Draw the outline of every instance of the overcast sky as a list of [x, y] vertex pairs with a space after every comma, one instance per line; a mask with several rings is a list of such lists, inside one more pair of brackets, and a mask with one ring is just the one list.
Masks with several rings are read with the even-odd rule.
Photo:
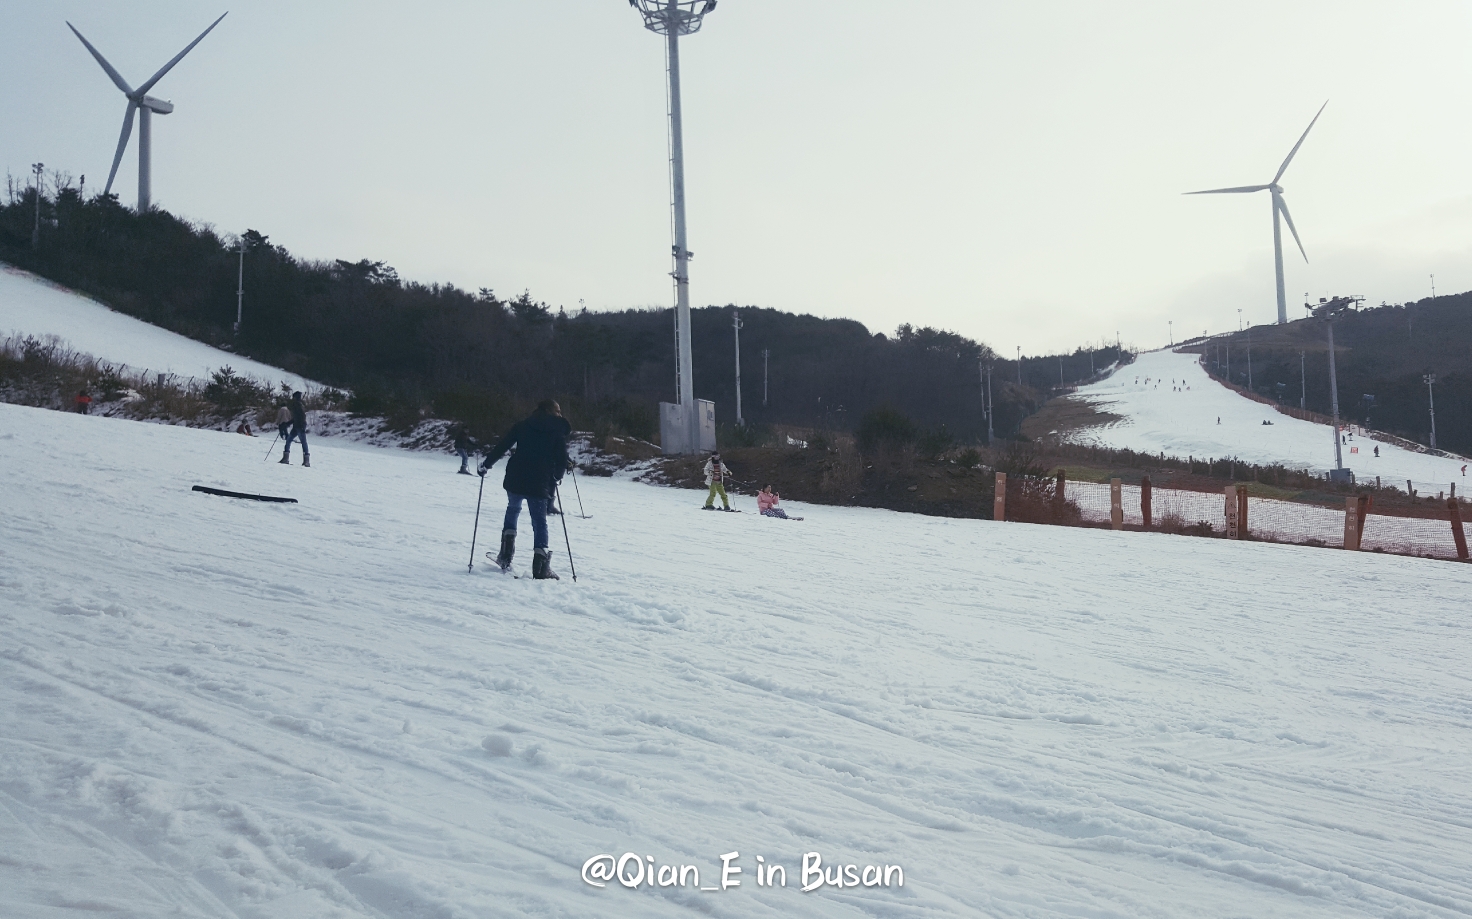
[[[1306, 265], [1284, 230], [1290, 317], [1302, 315], [1302, 295], [1363, 294], [1372, 303], [1416, 298], [1472, 288], [1472, 7], [1464, 2], [1059, 2], [722, 0], [699, 34], [682, 41], [692, 302], [748, 304], [853, 319], [887, 333], [903, 322], [954, 329], [1009, 353], [1036, 353], [1114, 338], [1151, 348], [1175, 337], [1275, 318], [1269, 196], [1184, 197], [1186, 190], [1266, 183], [1321, 104], [1329, 104], [1281, 183], [1310, 260]], [[153, 196], [157, 205], [230, 234], [254, 227], [302, 257], [385, 260], [405, 278], [533, 296], [575, 310], [671, 304], [664, 48], [624, 0], [481, 0], [474, 2], [232, 2], [229, 16], [151, 92], [177, 106], [154, 122]], [[126, 102], [64, 24], [68, 19], [136, 86], [226, 10], [224, 3], [0, 0], [7, 45], [0, 59], [0, 164], [19, 177], [38, 159], [101, 187], [111, 161]], [[114, 187], [130, 207], [136, 199], [136, 131]]]

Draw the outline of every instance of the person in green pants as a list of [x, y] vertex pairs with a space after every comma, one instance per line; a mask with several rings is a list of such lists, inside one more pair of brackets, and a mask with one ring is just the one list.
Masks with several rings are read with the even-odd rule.
[[730, 476], [730, 469], [722, 463], [719, 453], [712, 453], [704, 468], [706, 483], [710, 489], [704, 509], [709, 510], [714, 510], [714, 500], [718, 494], [726, 512], [731, 510], [728, 497], [724, 485], [724, 480]]

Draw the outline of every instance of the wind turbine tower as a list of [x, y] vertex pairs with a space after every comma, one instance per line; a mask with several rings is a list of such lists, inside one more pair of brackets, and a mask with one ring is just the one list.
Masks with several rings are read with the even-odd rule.
[[1326, 101], [1287, 156], [1270, 183], [1262, 185], [1222, 188], [1186, 193], [1191, 195], [1202, 194], [1220, 194], [1253, 193], [1265, 190], [1270, 191], [1272, 206], [1278, 324], [1285, 324], [1287, 320], [1284, 272], [1281, 239], [1280, 216], [1287, 224], [1306, 262], [1307, 258], [1283, 196], [1283, 189], [1278, 183], [1324, 109], [1328, 105]]
[[135, 113], [139, 113], [138, 182], [137, 209], [139, 213], [146, 213], [151, 207], [151, 114], [165, 115], [173, 112], [174, 106], [170, 102], [150, 96], [148, 92], [157, 83], [225, 17], [226, 13], [219, 18], [148, 80], [136, 89], [132, 88], [91, 43], [69, 21], [68, 26], [97, 61], [128, 101], [121, 133], [104, 194], [109, 193], [132, 131]]
[[704, 16], [717, 6], [716, 0], [629, 0], [629, 5], [640, 13], [648, 30], [665, 37], [667, 58], [672, 207], [674, 228], [673, 252], [676, 295], [678, 407], [671, 407], [678, 415], [678, 431], [666, 429], [664, 422], [671, 409], [662, 408], [661, 446], [665, 453], [690, 453], [703, 449], [700, 410], [694, 398], [691, 347], [688, 262], [692, 255], [687, 246], [679, 54], [679, 36], [693, 34], [700, 29]]

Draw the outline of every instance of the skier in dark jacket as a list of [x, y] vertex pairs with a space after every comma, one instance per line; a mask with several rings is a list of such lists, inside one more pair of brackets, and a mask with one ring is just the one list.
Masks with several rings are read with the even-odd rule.
[[464, 425], [460, 425], [455, 428], [453, 440], [453, 446], [461, 461], [459, 474], [469, 475], [468, 464], [468, 458], [474, 450], [474, 442]]
[[289, 457], [292, 440], [300, 440], [303, 458], [302, 467], [310, 468], [309, 455], [307, 441], [305, 436], [307, 432], [307, 422], [306, 411], [302, 401], [303, 395], [299, 390], [293, 394], [288, 406], [292, 421], [291, 428], [287, 437], [280, 464], [289, 464]]
[[560, 407], [555, 401], [545, 400], [539, 404], [535, 413], [517, 424], [488, 451], [478, 468], [478, 474], [482, 476], [503, 456], [515, 448], [508, 462], [503, 485], [508, 497], [508, 505], [504, 520], [501, 548], [496, 563], [504, 570], [509, 569], [514, 553], [516, 529], [522, 503], [526, 503], [531, 515], [534, 534], [533, 576], [537, 579], [559, 579], [550, 569], [550, 554], [546, 516], [557, 488], [569, 464], [567, 442], [570, 426], [562, 416]]

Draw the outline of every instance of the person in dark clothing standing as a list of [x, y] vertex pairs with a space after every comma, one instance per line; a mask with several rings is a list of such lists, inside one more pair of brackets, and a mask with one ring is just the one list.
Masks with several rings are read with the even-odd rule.
[[474, 443], [464, 425], [460, 425], [455, 428], [453, 443], [454, 448], [461, 460], [459, 474], [469, 475], [468, 464], [469, 455], [474, 451]]
[[288, 406], [291, 417], [291, 428], [288, 434], [280, 463], [289, 464], [290, 448], [293, 440], [300, 440], [303, 458], [302, 467], [310, 468], [310, 461], [307, 440], [306, 442], [307, 424], [306, 411], [302, 401], [303, 395], [300, 391], [294, 392]]
[[503, 524], [502, 544], [495, 563], [504, 570], [509, 568], [514, 554], [516, 530], [521, 507], [524, 501], [530, 511], [534, 535], [533, 577], [537, 579], [560, 579], [551, 571], [547, 521], [548, 509], [569, 463], [567, 442], [570, 426], [562, 416], [560, 407], [554, 400], [545, 400], [539, 404], [535, 413], [518, 423], [487, 452], [477, 471], [482, 477], [503, 456], [514, 449], [508, 461], [503, 485], [508, 497], [508, 505]]

